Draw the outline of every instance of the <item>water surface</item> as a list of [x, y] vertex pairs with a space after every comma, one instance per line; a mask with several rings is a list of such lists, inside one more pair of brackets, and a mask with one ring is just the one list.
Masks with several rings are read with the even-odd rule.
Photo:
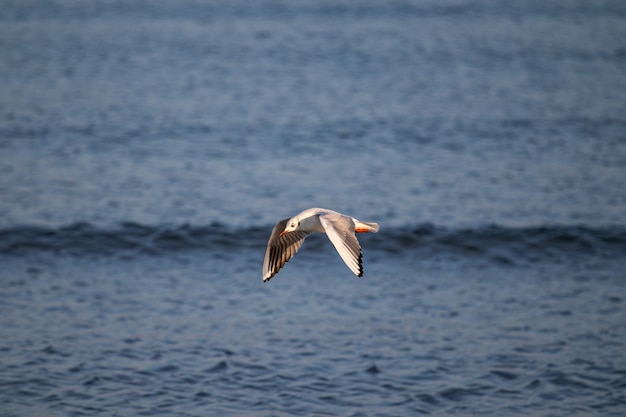
[[[336, 415], [341, 416], [450, 415], [619, 416], [626, 410], [626, 287], [626, 145], [625, 6], [620, 1], [504, 4], [496, 1], [396, 2], [184, 2], [154, 1], [87, 3], [65, 0], [54, 2], [3, 1], [0, 19], [0, 312], [0, 400], [3, 416], [77, 416]], [[354, 278], [323, 235], [308, 238], [301, 251], [270, 283], [262, 284], [261, 269], [266, 240], [276, 221], [312, 206], [328, 207], [382, 225], [380, 234], [359, 236], [364, 252], [365, 278]]]

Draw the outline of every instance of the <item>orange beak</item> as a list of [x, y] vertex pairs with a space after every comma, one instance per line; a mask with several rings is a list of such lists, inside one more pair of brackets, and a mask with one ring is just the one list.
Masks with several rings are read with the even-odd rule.
[[279, 237], [285, 235], [283, 234], [289, 233], [285, 230], [284, 230], [280, 233]]

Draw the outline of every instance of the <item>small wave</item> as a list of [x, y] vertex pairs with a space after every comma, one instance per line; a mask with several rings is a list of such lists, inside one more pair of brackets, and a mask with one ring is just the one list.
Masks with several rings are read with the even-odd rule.
[[174, 226], [150, 226], [127, 222], [111, 228], [100, 228], [87, 223], [77, 223], [67, 226], [56, 228], [29, 226], [16, 227], [0, 230], [0, 253], [17, 254], [33, 251], [51, 251], [75, 253], [99, 253], [108, 254], [123, 251], [139, 251], [149, 253], [160, 253], [166, 251], [199, 248], [245, 246], [246, 240], [238, 238], [238, 234], [228, 230], [220, 225], [193, 227], [188, 225]]
[[398, 252], [410, 248], [418, 249], [429, 254], [445, 252], [469, 256], [486, 256], [497, 262], [505, 264], [513, 264], [519, 259], [530, 261], [543, 259], [564, 254], [584, 254], [596, 256], [624, 256], [626, 252], [626, 227], [622, 226], [602, 227], [566, 226], [506, 227], [493, 225], [473, 228], [451, 229], [424, 224], [408, 232], [397, 230], [390, 231], [391, 238], [379, 239], [378, 246], [390, 252]]
[[[408, 251], [430, 254], [439, 253], [450, 253], [469, 256], [487, 256], [502, 263], [514, 263], [519, 256], [532, 260], [534, 256], [542, 258], [557, 253], [583, 253], [602, 256], [623, 256], [626, 252], [626, 226], [595, 228], [580, 226], [550, 226], [519, 228], [492, 226], [458, 229], [423, 224], [416, 227], [388, 229], [362, 238], [362, 244], [367, 251], [383, 251], [389, 254], [403, 254]], [[50, 251], [80, 255], [89, 253], [108, 254], [133, 251], [151, 254], [190, 249], [225, 250], [252, 248], [264, 248], [271, 230], [272, 226], [235, 229], [219, 224], [204, 226], [181, 225], [177, 226], [152, 226], [126, 222], [112, 228], [102, 228], [86, 223], [78, 223], [58, 228], [27, 226], [0, 229], [0, 254], [18, 255], [36, 251]], [[309, 244], [309, 250], [319, 250], [320, 244]]]

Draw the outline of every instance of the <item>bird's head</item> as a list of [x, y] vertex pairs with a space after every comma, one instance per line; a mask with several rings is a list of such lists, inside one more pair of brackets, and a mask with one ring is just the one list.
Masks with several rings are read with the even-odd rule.
[[299, 228], [300, 220], [296, 217], [292, 217], [287, 223], [286, 227], [280, 235], [281, 236], [287, 233], [295, 231]]

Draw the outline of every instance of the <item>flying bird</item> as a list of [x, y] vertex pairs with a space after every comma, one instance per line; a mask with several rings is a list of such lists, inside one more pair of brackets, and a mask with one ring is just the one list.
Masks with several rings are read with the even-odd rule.
[[327, 233], [326, 234], [345, 263], [358, 278], [363, 276], [362, 254], [360, 245], [354, 233], [379, 232], [379, 223], [369, 222], [363, 222], [347, 215], [323, 208], [311, 208], [305, 210], [293, 217], [280, 220], [273, 229], [267, 245], [263, 265], [263, 281], [269, 281], [296, 253], [300, 248], [305, 238], [313, 232]]

